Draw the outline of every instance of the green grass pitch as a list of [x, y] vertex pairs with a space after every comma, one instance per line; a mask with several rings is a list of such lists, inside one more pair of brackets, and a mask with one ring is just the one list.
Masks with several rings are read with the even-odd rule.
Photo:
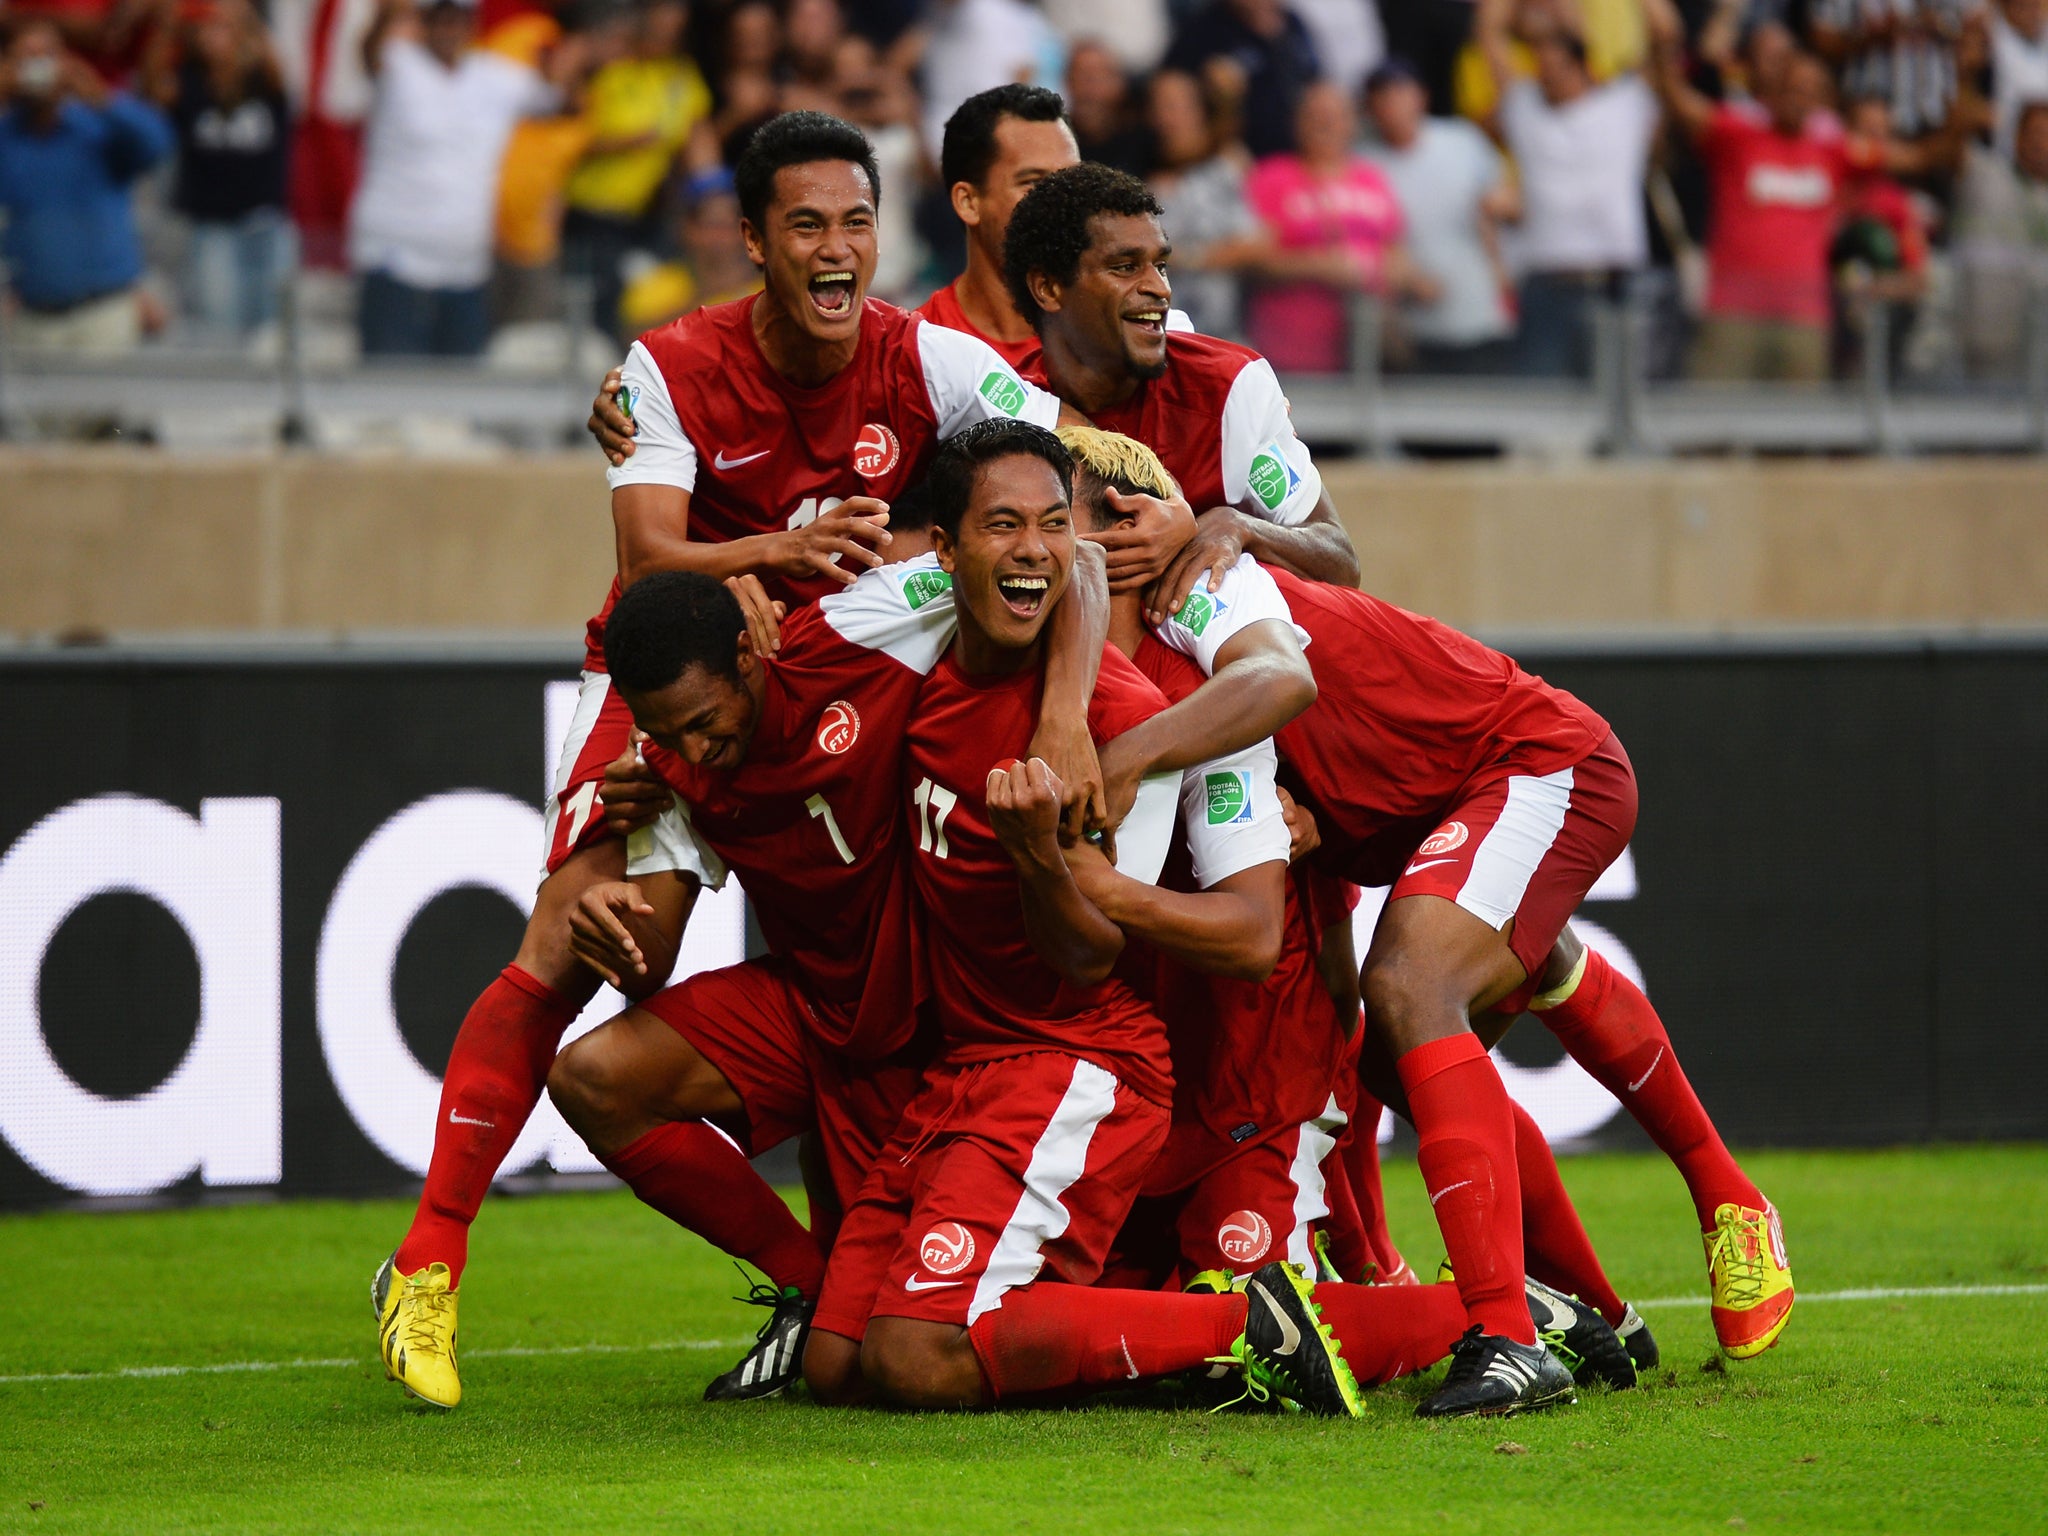
[[[1781, 1346], [1759, 1361], [1719, 1368], [1704, 1305], [1700, 1253], [1677, 1176], [1659, 1159], [1616, 1155], [1566, 1159], [1566, 1177], [1625, 1297], [1682, 1299], [1645, 1310], [1665, 1350], [1665, 1368], [1648, 1387], [1527, 1419], [1426, 1426], [1410, 1416], [1424, 1380], [1381, 1390], [1362, 1424], [1121, 1408], [926, 1417], [822, 1410], [801, 1401], [714, 1408], [699, 1394], [754, 1328], [728, 1263], [619, 1194], [493, 1199], [478, 1224], [463, 1296], [464, 1406], [447, 1416], [408, 1406], [376, 1365], [365, 1283], [407, 1215], [398, 1202], [304, 1203], [111, 1216], [61, 1214], [0, 1219], [0, 1531], [310, 1530], [811, 1532], [1409, 1532], [2044, 1531], [2048, 1516], [2048, 1147], [1752, 1156], [1748, 1165], [1782, 1207], [1802, 1300]], [[1396, 1235], [1420, 1268], [1440, 1253], [1412, 1163], [1387, 1169]], [[2013, 1286], [2006, 1294], [1827, 1299], [1843, 1290]], [[141, 1374], [137, 1368], [296, 1361], [282, 1368]]]

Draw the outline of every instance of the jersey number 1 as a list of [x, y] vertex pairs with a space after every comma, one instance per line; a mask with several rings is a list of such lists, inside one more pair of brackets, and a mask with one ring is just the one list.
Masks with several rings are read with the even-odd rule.
[[850, 865], [856, 862], [856, 857], [845, 839], [828, 803], [822, 793], [814, 793], [805, 803], [812, 817], [822, 819], [837, 852], [845, 864]]
[[941, 859], [948, 858], [949, 848], [945, 833], [945, 820], [958, 801], [958, 794], [936, 783], [927, 777], [920, 782], [913, 794], [913, 801], [917, 808], [920, 833], [920, 851], [930, 853]]

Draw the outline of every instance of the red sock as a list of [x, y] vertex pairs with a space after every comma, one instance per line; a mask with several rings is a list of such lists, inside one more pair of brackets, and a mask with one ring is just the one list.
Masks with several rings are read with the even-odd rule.
[[1609, 1324], [1618, 1327], [1623, 1319], [1624, 1305], [1614, 1292], [1561, 1178], [1561, 1173], [1546, 1138], [1531, 1116], [1518, 1103], [1514, 1107], [1518, 1175], [1521, 1190], [1525, 1260], [1530, 1275], [1593, 1306]]
[[1703, 1228], [1711, 1227], [1716, 1206], [1730, 1202], [1761, 1210], [1765, 1198], [1734, 1161], [1680, 1067], [1664, 1026], [1640, 988], [1589, 947], [1583, 976], [1569, 998], [1537, 1015], [1581, 1066], [1619, 1099], [1686, 1180]]
[[1116, 1290], [1047, 1282], [1007, 1292], [999, 1308], [984, 1314], [969, 1327], [969, 1337], [995, 1402], [1054, 1393], [1119, 1386], [1199, 1367], [1206, 1360], [1226, 1354], [1245, 1327], [1245, 1297]]
[[1418, 1160], [1469, 1317], [1488, 1332], [1532, 1345], [1536, 1336], [1524, 1294], [1519, 1186], [1516, 1174], [1512, 1105], [1482, 1043], [1468, 1031], [1423, 1044], [1399, 1058], [1397, 1065], [1420, 1141]]
[[1377, 1279], [1383, 1283], [1405, 1270], [1405, 1262], [1393, 1240], [1387, 1225], [1377, 1137], [1384, 1105], [1361, 1085], [1348, 1139], [1342, 1147], [1359, 1216], [1377, 1268]]
[[458, 1285], [466, 1265], [468, 1232], [495, 1175], [538, 1102], [562, 1035], [582, 1007], [512, 964], [473, 1003], [457, 1035], [444, 1076], [430, 1164], [415, 1219], [396, 1253], [396, 1269], [406, 1275], [436, 1261], [449, 1265], [452, 1286]]
[[664, 1123], [605, 1160], [605, 1165], [647, 1205], [715, 1246], [761, 1270], [778, 1289], [793, 1287], [812, 1299], [818, 1294], [824, 1271], [824, 1256], [817, 1242], [731, 1140], [704, 1121]]
[[1470, 1325], [1465, 1304], [1455, 1285], [1369, 1286], [1323, 1284], [1316, 1287], [1313, 1296], [1339, 1344], [1341, 1354], [1362, 1386], [1373, 1387], [1427, 1368], [1448, 1355], [1452, 1345]]

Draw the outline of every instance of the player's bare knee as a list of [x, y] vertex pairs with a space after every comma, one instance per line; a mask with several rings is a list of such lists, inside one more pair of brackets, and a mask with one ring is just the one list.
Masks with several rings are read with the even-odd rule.
[[1362, 971], [1361, 988], [1367, 1016], [1397, 1053], [1444, 1033], [1446, 1024], [1462, 1019], [1462, 1010], [1448, 995], [1441, 979], [1402, 953], [1370, 957]]
[[803, 1363], [804, 1377], [814, 1399], [825, 1406], [853, 1406], [870, 1399], [871, 1393], [862, 1369], [862, 1345], [855, 1340], [824, 1330], [815, 1330], [808, 1336]]
[[558, 1054], [550, 1068], [547, 1083], [548, 1095], [567, 1124], [587, 1140], [618, 1116], [623, 1107], [624, 1084], [608, 1065], [599, 1030], [578, 1039]]
[[861, 1348], [861, 1374], [879, 1397], [898, 1406], [927, 1409], [950, 1409], [977, 1406], [981, 1395], [980, 1373], [963, 1329], [949, 1337], [944, 1329], [927, 1326], [895, 1326], [898, 1320], [877, 1318]]

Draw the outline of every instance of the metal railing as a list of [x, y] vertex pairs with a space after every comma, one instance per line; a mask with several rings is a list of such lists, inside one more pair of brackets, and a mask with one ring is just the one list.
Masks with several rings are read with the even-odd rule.
[[[1355, 300], [1351, 313], [1353, 366], [1347, 374], [1284, 376], [1296, 431], [1312, 444], [1388, 459], [1406, 450], [1647, 458], [1707, 452], [1823, 453], [2048, 452], [2048, 287], [2033, 292], [2022, 378], [2013, 384], [1902, 389], [1891, 373], [1890, 309], [1871, 305], [1859, 378], [1829, 384], [1711, 383], [1650, 380], [1645, 369], [1647, 315], [1641, 300], [1601, 301], [1593, 310], [1591, 379], [1439, 378], [1388, 373], [1381, 365], [1386, 318], [1375, 299]], [[153, 347], [107, 363], [37, 355], [13, 347], [0, 326], [0, 435], [18, 438], [63, 433], [90, 419], [146, 441], [178, 442], [196, 421], [241, 420], [260, 439], [298, 447], [346, 442], [364, 423], [442, 425], [517, 449], [580, 445], [596, 376], [577, 359], [583, 326], [566, 322], [561, 366], [546, 372], [503, 372], [472, 361], [392, 360], [324, 363], [311, 358], [296, 289], [289, 286], [281, 309], [282, 339], [273, 362], [227, 353]], [[588, 294], [570, 299], [570, 312], [588, 314]]]

